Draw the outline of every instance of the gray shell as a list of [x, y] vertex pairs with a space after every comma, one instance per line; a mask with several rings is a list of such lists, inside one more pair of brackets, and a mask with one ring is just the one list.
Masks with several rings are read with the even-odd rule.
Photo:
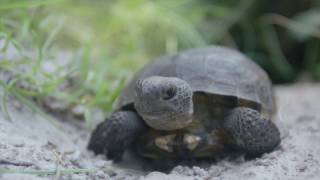
[[119, 98], [118, 101], [117, 109], [121, 109], [133, 103], [134, 99], [135, 83], [137, 79], [142, 79], [151, 76], [156, 76], [177, 77], [182, 79], [189, 83], [195, 93], [200, 92], [215, 95], [219, 95], [238, 98], [236, 99], [239, 104], [248, 102], [252, 102], [260, 106], [259, 108], [265, 115], [272, 115], [275, 109], [274, 98], [270, 80], [264, 70], [263, 70], [251, 60], [239, 52], [228, 48], [216, 46], [211, 47], [187, 50], [177, 54], [160, 57], [148, 65], [139, 73], [132, 80], [125, 88]]

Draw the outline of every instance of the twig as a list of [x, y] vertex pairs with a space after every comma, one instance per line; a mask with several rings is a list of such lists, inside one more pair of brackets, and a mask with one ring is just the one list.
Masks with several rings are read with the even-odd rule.
[[17, 162], [6, 160], [0, 159], [0, 165], [10, 165], [19, 166], [23, 166], [27, 167], [35, 165], [33, 163], [25, 162]]
[[62, 158], [62, 157], [58, 152], [54, 150], [53, 152], [56, 158], [56, 171], [54, 180], [58, 180], [61, 179], [61, 173], [60, 164], [61, 164], [63, 163]]

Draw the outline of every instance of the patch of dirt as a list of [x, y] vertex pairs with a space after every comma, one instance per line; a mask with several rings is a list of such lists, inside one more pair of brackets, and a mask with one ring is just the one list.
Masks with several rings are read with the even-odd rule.
[[[0, 110], [0, 179], [123, 179], [245, 179], [319, 179], [320, 173], [320, 113], [319, 109], [320, 101], [320, 85], [308, 84], [298, 84], [287, 87], [276, 87], [279, 112], [277, 116], [277, 122], [281, 129], [283, 137], [281, 147], [274, 151], [259, 158], [245, 161], [242, 156], [235, 159], [225, 158], [218, 162], [210, 165], [188, 167], [182, 166], [177, 166], [168, 174], [157, 172], [146, 172], [121, 168], [111, 162], [106, 160], [104, 156], [95, 156], [86, 150], [86, 147], [90, 133], [82, 127], [81, 123], [70, 120], [60, 120], [54, 119], [54, 123], [40, 115], [32, 112], [15, 101], [10, 99], [8, 107], [13, 121], [9, 121], [4, 113]], [[75, 169], [83, 172], [76, 174], [72, 173], [69, 169]], [[131, 159], [131, 164], [137, 163]]]

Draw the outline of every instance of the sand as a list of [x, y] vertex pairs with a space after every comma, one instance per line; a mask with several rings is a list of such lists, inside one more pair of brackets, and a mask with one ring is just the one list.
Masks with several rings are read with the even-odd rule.
[[[240, 179], [284, 179], [319, 179], [320, 171], [320, 84], [305, 83], [282, 87], [275, 87], [276, 91], [279, 110], [277, 117], [282, 134], [282, 145], [274, 151], [259, 158], [246, 160], [241, 156], [234, 158], [224, 158], [215, 163], [190, 167], [177, 166], [168, 174], [160, 172], [148, 172], [139, 170], [125, 169], [114, 164], [103, 156], [96, 156], [86, 150], [86, 146], [89, 136], [89, 131], [84, 128], [82, 123], [71, 119], [57, 118], [52, 117], [53, 123], [47, 118], [31, 111], [13, 99], [8, 98], [8, 110], [11, 116], [11, 122], [3, 111], [4, 107], [1, 103], [0, 120], [0, 179], [36, 179], [127, 179]], [[70, 169], [74, 169], [84, 171], [77, 174], [72, 173]], [[131, 164], [138, 163], [131, 159]], [[0, 88], [1, 99], [3, 92]]]

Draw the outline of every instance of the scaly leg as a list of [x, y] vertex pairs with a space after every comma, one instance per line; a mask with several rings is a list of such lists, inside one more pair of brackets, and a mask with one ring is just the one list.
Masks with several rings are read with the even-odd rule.
[[145, 123], [135, 112], [129, 111], [120, 111], [112, 114], [110, 118], [107, 119], [103, 122], [97, 125], [96, 129], [92, 132], [91, 138], [89, 142], [88, 149], [93, 150], [97, 154], [104, 153], [108, 158], [116, 161], [121, 160], [123, 154], [126, 149], [131, 145], [138, 135], [146, 129]]
[[266, 152], [270, 152], [277, 146], [280, 144], [280, 133], [278, 129], [274, 123], [270, 120], [263, 117], [261, 115], [258, 111], [248, 108], [243, 107], [239, 107], [234, 109], [229, 112], [225, 119], [224, 127], [231, 136], [234, 141], [233, 143], [236, 147], [241, 149], [245, 151], [250, 155], [260, 155]]

